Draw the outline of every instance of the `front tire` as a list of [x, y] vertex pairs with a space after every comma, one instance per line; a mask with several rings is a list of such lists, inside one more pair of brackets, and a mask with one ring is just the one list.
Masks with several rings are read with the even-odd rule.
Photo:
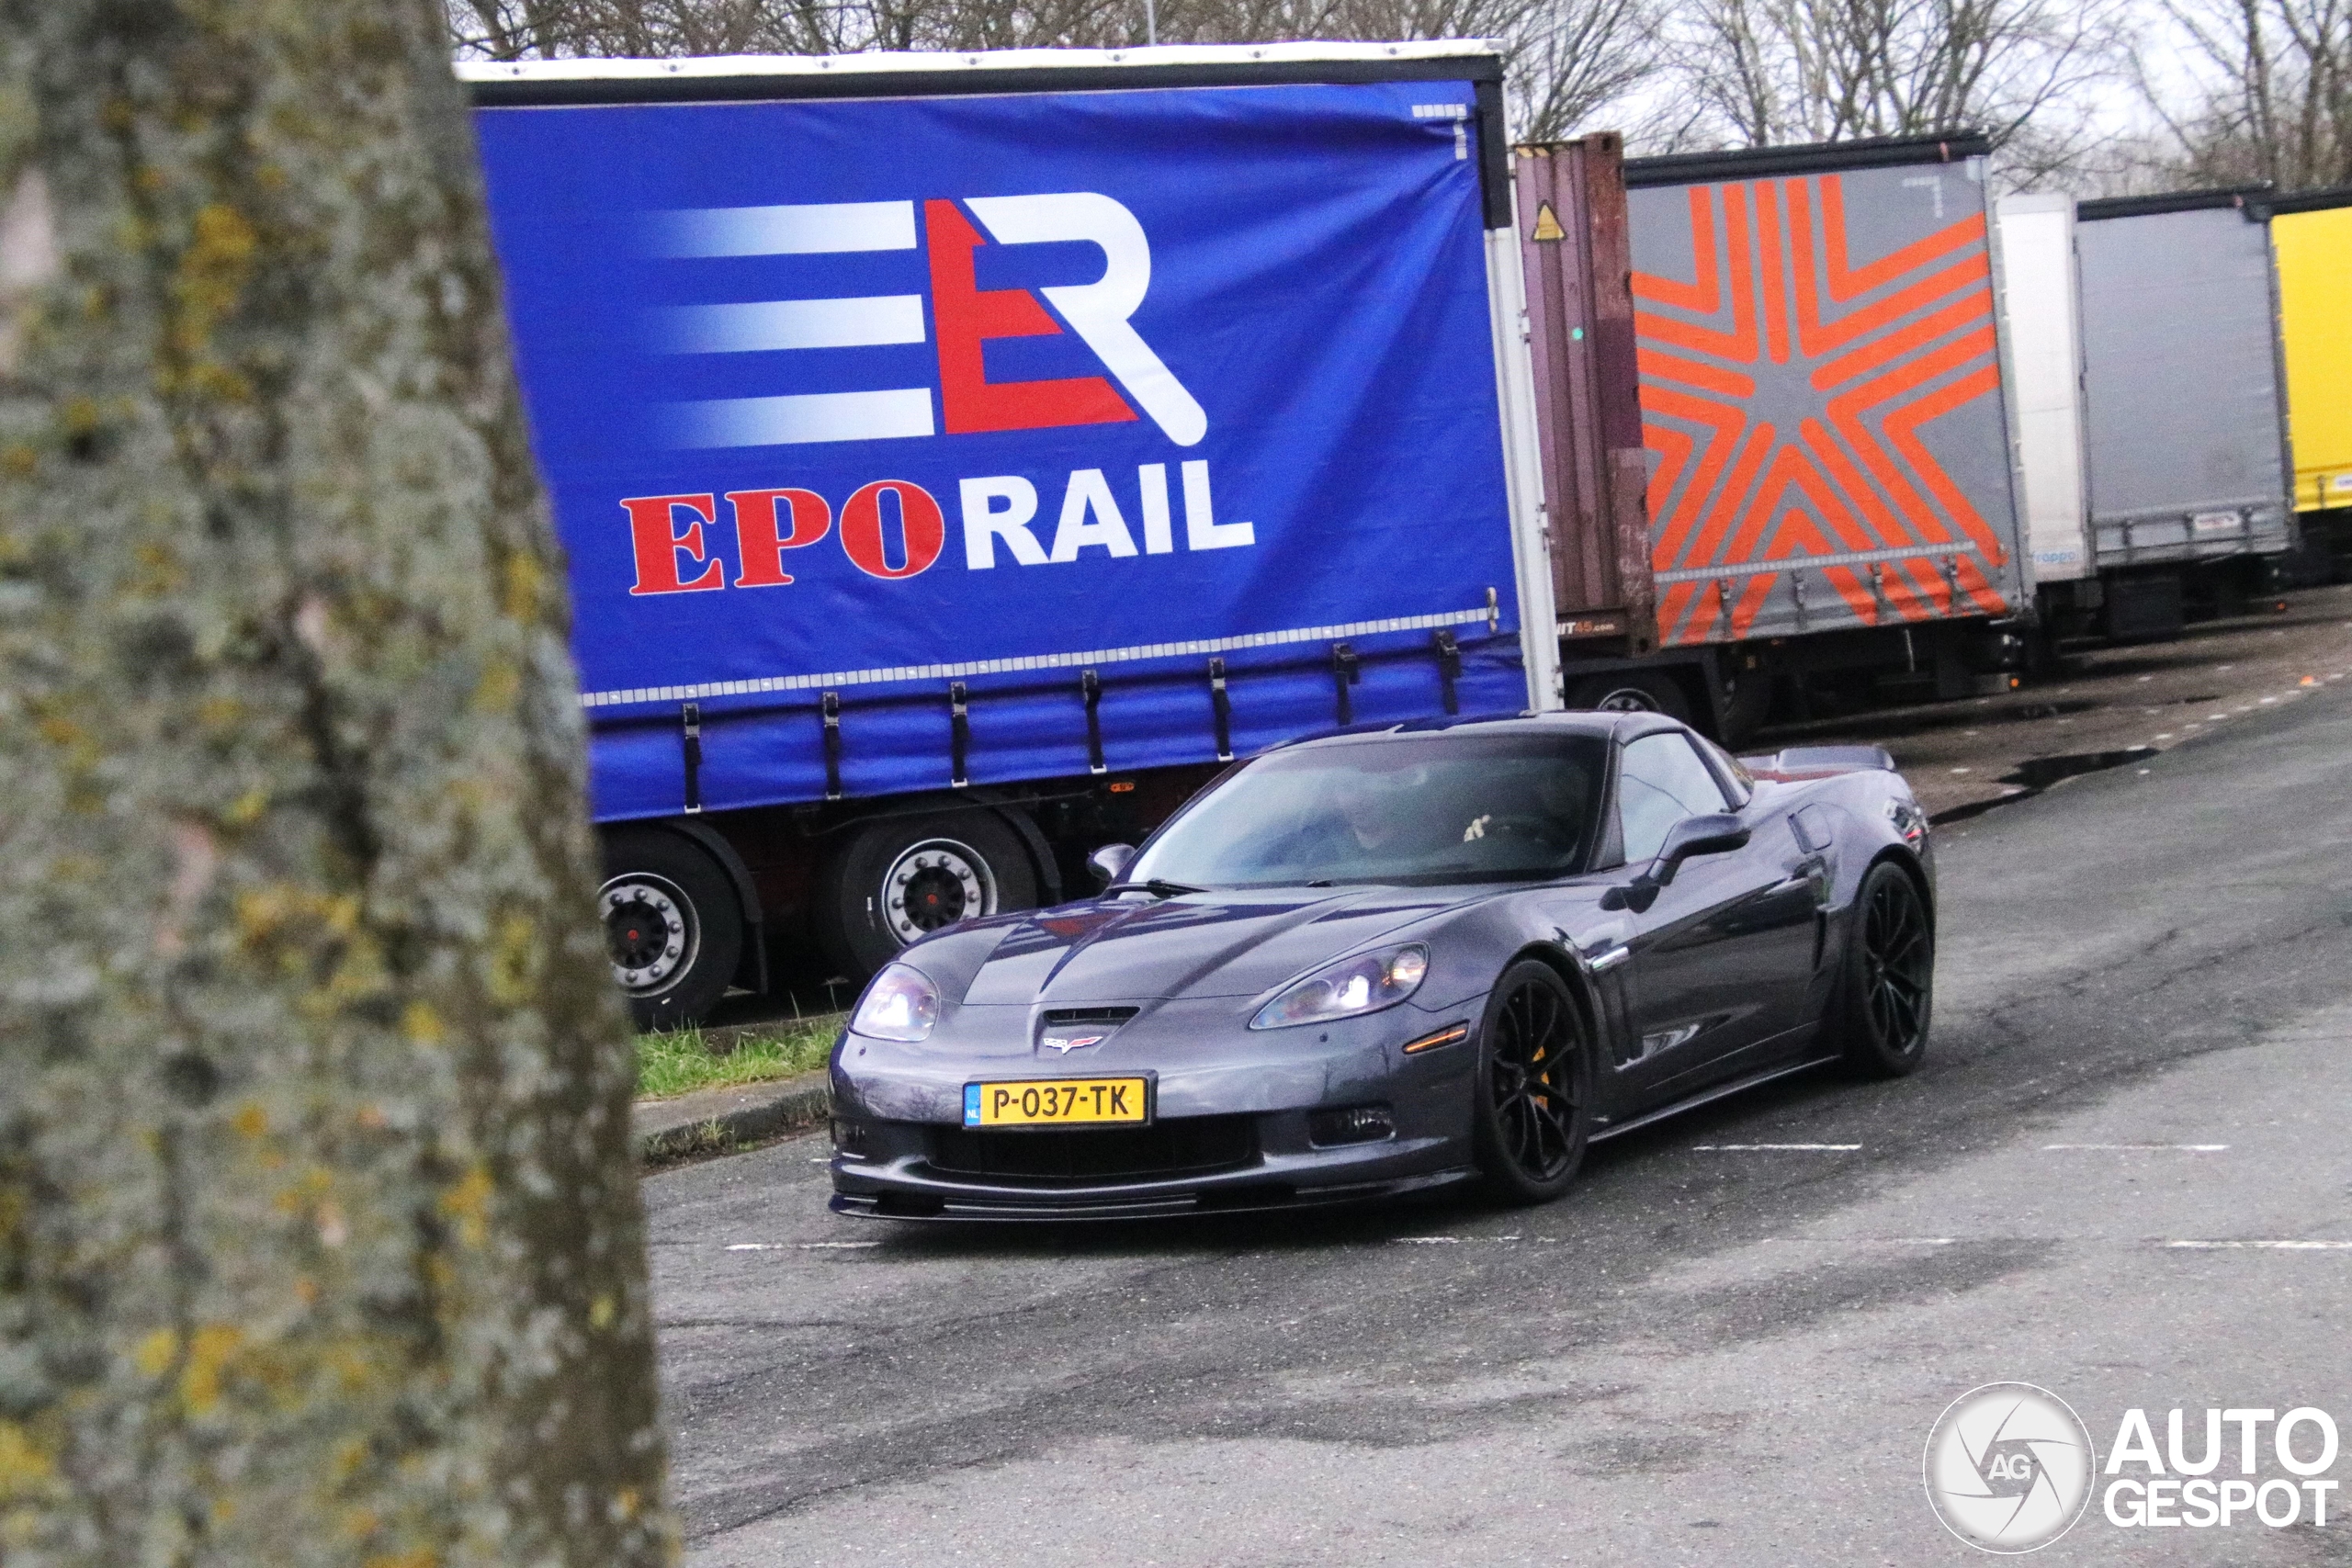
[[827, 866], [825, 889], [818, 900], [820, 942], [829, 960], [854, 980], [873, 974], [911, 942], [956, 920], [1033, 908], [1037, 900], [1037, 875], [1019, 838], [989, 811], [967, 810], [875, 818], [852, 829]]
[[700, 1020], [724, 997], [739, 966], [747, 928], [728, 874], [707, 853], [678, 835], [657, 828], [624, 828], [606, 834], [604, 846], [605, 878], [599, 891], [597, 909], [614, 971], [639, 1030], [675, 1029]]
[[1837, 1040], [1848, 1068], [1864, 1077], [1889, 1078], [1909, 1075], [1923, 1058], [1931, 1021], [1934, 952], [1933, 931], [1924, 900], [1914, 880], [1897, 865], [1882, 862], [1867, 874], [1856, 896], [1844, 969], [1834, 1013]]
[[1584, 1156], [1592, 1126], [1595, 1077], [1589, 1030], [1565, 982], [1547, 964], [1524, 960], [1507, 968], [1491, 992], [1479, 1031], [1479, 1064], [1474, 1085], [1473, 1137], [1475, 1159], [1492, 1194], [1508, 1204], [1532, 1204], [1555, 1200], [1569, 1187]]

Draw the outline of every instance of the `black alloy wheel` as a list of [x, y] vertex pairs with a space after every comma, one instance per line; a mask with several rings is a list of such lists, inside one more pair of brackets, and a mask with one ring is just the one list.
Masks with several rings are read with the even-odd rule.
[[1848, 1065], [1868, 1077], [1901, 1077], [1914, 1070], [1924, 1055], [1932, 1013], [1934, 939], [1926, 907], [1915, 881], [1898, 866], [1882, 863], [1869, 873], [1858, 892], [1842, 1001], [1843, 1050]]
[[1562, 978], [1545, 964], [1531, 961], [1514, 964], [1502, 975], [1489, 998], [1480, 1031], [1480, 1064], [1474, 1093], [1474, 1142], [1478, 1164], [1495, 1195], [1514, 1204], [1547, 1201], [1566, 1190], [1581, 1161], [1591, 1131], [1593, 1087], [1589, 1034], [1582, 1016]]

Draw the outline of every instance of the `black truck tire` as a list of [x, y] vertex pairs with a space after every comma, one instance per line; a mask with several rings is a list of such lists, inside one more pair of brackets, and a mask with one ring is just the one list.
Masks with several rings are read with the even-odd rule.
[[747, 927], [731, 879], [709, 854], [680, 834], [651, 827], [621, 827], [604, 834], [605, 880], [599, 891], [597, 911], [616, 976], [639, 1030], [674, 1029], [701, 1020], [724, 997], [740, 964]]
[[980, 808], [873, 818], [849, 830], [825, 868], [814, 904], [818, 942], [831, 963], [854, 982], [870, 976], [912, 941], [957, 919], [1035, 908], [1038, 896], [1038, 874], [1019, 836], [992, 812]]
[[1679, 682], [1663, 670], [1627, 670], [1585, 677], [1568, 692], [1566, 705], [1572, 709], [1656, 712], [1687, 723], [1690, 716], [1689, 699]]
[[1770, 666], [1759, 661], [1752, 668], [1738, 671], [1724, 694], [1717, 739], [1725, 748], [1735, 750], [1747, 744], [1768, 718], [1772, 698], [1773, 673]]

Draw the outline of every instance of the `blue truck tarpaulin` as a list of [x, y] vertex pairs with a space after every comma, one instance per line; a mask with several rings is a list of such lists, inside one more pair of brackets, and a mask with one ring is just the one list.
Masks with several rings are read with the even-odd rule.
[[[1334, 724], [1434, 715], [1521, 708], [1524, 695], [1468, 83], [1416, 82], [876, 99], [490, 107], [476, 115], [521, 375], [569, 568], [598, 818], [708, 809], [1088, 775], [1097, 752], [1115, 771], [1215, 759]], [[680, 727], [689, 703], [700, 719], [699, 762], [688, 785]]]

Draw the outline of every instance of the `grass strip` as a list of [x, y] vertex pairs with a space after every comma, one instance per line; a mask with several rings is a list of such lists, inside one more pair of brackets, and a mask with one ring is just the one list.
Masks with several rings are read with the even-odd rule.
[[837, 1013], [789, 1022], [741, 1026], [720, 1031], [706, 1031], [696, 1026], [638, 1036], [638, 1099], [666, 1099], [705, 1089], [737, 1086], [788, 1077], [822, 1067], [842, 1021]]

